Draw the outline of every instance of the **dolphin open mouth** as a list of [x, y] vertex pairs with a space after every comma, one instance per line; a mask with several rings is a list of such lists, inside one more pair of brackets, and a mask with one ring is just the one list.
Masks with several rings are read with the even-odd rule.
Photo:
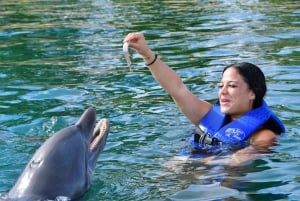
[[110, 129], [109, 120], [104, 118], [100, 120], [94, 129], [91, 141], [89, 146], [89, 150], [92, 151], [93, 151], [98, 148], [98, 149], [102, 150], [104, 148], [106, 141], [106, 139], [108, 135]]

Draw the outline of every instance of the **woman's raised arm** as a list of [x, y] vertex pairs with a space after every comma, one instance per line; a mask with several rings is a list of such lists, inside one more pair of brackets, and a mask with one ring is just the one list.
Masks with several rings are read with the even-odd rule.
[[163, 62], [149, 47], [142, 33], [129, 33], [125, 38], [123, 42], [129, 44], [129, 46], [136, 50], [143, 58], [145, 63], [149, 68], [153, 76], [160, 85], [165, 89], [167, 93], [171, 96], [178, 107], [190, 120], [193, 124], [198, 125], [200, 121], [207, 112], [211, 109], [212, 105], [207, 102], [197, 98], [184, 84], [176, 72]]

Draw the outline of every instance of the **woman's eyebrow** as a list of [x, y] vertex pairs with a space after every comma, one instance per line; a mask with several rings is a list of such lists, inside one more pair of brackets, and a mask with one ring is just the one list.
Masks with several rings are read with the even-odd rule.
[[233, 84], [239, 84], [239, 82], [237, 81], [228, 81], [228, 83]]
[[230, 80], [228, 81], [224, 81], [220, 80], [219, 83], [226, 83], [235, 84], [239, 84], [239, 81]]

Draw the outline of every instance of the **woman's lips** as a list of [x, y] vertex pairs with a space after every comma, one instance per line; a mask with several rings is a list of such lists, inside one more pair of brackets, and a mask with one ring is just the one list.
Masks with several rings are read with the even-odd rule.
[[229, 99], [222, 98], [221, 100], [220, 98], [220, 103], [221, 105], [225, 105], [231, 102], [230, 101]]

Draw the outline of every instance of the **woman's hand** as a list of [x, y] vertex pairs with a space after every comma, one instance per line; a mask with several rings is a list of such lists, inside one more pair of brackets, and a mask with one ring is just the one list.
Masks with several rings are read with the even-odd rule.
[[147, 63], [151, 62], [155, 58], [155, 54], [152, 52], [147, 43], [147, 42], [144, 37], [143, 33], [137, 32], [135, 33], [130, 33], [124, 38], [123, 43], [125, 43], [127, 42], [129, 46], [130, 47], [136, 50], [136, 52], [140, 54], [144, 59], [145, 63]]

